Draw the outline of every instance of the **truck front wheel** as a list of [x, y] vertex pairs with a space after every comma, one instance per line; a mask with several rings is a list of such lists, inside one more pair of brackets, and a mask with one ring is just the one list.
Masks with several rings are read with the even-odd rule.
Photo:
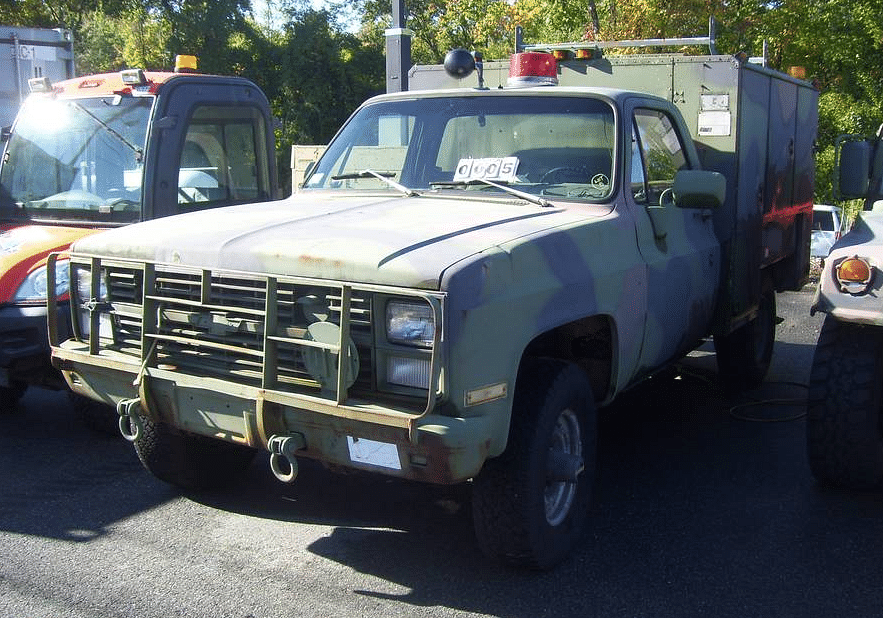
[[769, 290], [761, 297], [756, 317], [728, 335], [716, 335], [714, 339], [719, 375], [724, 388], [731, 393], [756, 387], [762, 383], [769, 369], [775, 341], [776, 311], [776, 299], [774, 290]]
[[828, 315], [823, 325], [815, 351], [811, 373], [807, 415], [807, 452], [812, 473], [822, 484], [857, 489], [879, 488], [883, 483], [883, 328], [840, 322]]
[[89, 398], [68, 390], [68, 396], [71, 406], [87, 427], [98, 434], [114, 437], [119, 437], [119, 416], [113, 406]]
[[228, 483], [237, 475], [248, 467], [256, 453], [255, 449], [197, 435], [182, 432], [164, 423], [151, 420], [142, 415], [140, 419], [142, 430], [134, 443], [137, 454], [144, 467], [159, 479], [187, 490], [217, 487]]
[[478, 542], [484, 552], [492, 558], [520, 567], [547, 569], [559, 562], [570, 552], [583, 531], [594, 482], [597, 434], [595, 408], [588, 378], [579, 367], [554, 361], [542, 362], [526, 361], [521, 368], [515, 391], [508, 443], [503, 455], [486, 462], [481, 472], [473, 481], [473, 517]]

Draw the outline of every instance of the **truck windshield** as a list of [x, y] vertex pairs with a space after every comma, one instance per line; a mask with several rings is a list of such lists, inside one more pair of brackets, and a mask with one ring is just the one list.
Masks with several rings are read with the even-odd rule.
[[352, 117], [328, 148], [304, 184], [304, 189], [365, 190], [395, 190], [385, 178], [411, 190], [467, 187], [484, 192], [504, 192], [484, 180], [535, 195], [574, 199], [601, 200], [610, 197], [615, 134], [614, 112], [610, 104], [600, 99], [491, 92], [475, 96], [422, 97], [418, 99], [376, 102], [365, 107]]
[[85, 99], [56, 99], [33, 97], [25, 102], [19, 114], [8, 144], [0, 178], [3, 215], [39, 221], [128, 223], [139, 220], [141, 211], [142, 156], [153, 97], [107, 96]]

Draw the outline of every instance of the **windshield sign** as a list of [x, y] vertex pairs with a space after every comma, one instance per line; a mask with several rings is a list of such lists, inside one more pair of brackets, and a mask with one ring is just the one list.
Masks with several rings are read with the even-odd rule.
[[130, 223], [141, 219], [142, 156], [153, 97], [108, 96], [91, 99], [55, 99], [40, 97], [28, 99], [22, 107], [7, 148], [6, 157], [0, 178], [4, 200], [11, 199], [15, 216], [33, 220], [108, 222]]
[[598, 201], [611, 197], [615, 135], [613, 107], [603, 100], [586, 97], [505, 95], [433, 97], [402, 101], [382, 101], [364, 107], [349, 121], [328, 148], [304, 184], [304, 189], [361, 190], [397, 190], [407, 195], [416, 190], [470, 190], [531, 196], [536, 203], [546, 204], [544, 197]]

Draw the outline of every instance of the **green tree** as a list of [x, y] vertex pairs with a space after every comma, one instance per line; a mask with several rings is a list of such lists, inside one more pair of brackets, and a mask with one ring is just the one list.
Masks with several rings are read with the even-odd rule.
[[168, 70], [172, 68], [173, 57], [169, 50], [171, 25], [155, 13], [140, 7], [133, 7], [116, 18], [95, 10], [86, 16], [80, 26], [78, 35], [75, 40], [78, 71], [83, 74], [120, 70], [124, 68], [135, 67], [151, 70]]
[[366, 98], [383, 90], [385, 65], [381, 49], [375, 46], [363, 44], [356, 36], [341, 30], [327, 11], [308, 10], [292, 14], [284, 29], [284, 39], [279, 56], [280, 71], [274, 100], [280, 113], [284, 128], [283, 141], [288, 143], [323, 144], [329, 140], [353, 110]]
[[245, 19], [251, 12], [250, 0], [154, 0], [157, 13], [169, 23], [170, 31], [168, 44], [171, 54], [191, 54], [199, 57], [201, 70], [212, 73], [230, 73], [230, 66], [236, 61], [230, 46], [231, 37], [235, 34], [249, 29]]
[[118, 33], [121, 25], [117, 19], [98, 11], [94, 11], [84, 18], [75, 41], [75, 60], [79, 74], [87, 74], [119, 70], [125, 66], [121, 47], [118, 40]]
[[13, 26], [56, 28], [58, 27], [72, 29], [76, 32], [84, 21], [96, 10], [109, 16], [116, 16], [128, 8], [133, 0], [100, 0], [97, 7], [94, 0], [54, 0], [50, 2], [43, 0], [0, 0], [0, 23]]

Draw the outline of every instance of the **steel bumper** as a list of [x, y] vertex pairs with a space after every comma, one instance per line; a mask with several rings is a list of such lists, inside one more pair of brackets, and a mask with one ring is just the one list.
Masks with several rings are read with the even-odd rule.
[[52, 350], [53, 365], [60, 369], [72, 390], [82, 395], [114, 405], [124, 400], [139, 399], [141, 412], [157, 421], [164, 422], [185, 431], [267, 450], [270, 439], [291, 436], [304, 446], [295, 455], [339, 466], [375, 471], [387, 475], [440, 484], [464, 482], [477, 474], [488, 454], [493, 425], [491, 416], [463, 418], [437, 414], [419, 415], [365, 401], [348, 401], [346, 405], [339, 405], [326, 399], [259, 389], [210, 378], [199, 378], [164, 369], [139, 367], [131, 358], [105, 351], [91, 356], [85, 344], [68, 339]]

